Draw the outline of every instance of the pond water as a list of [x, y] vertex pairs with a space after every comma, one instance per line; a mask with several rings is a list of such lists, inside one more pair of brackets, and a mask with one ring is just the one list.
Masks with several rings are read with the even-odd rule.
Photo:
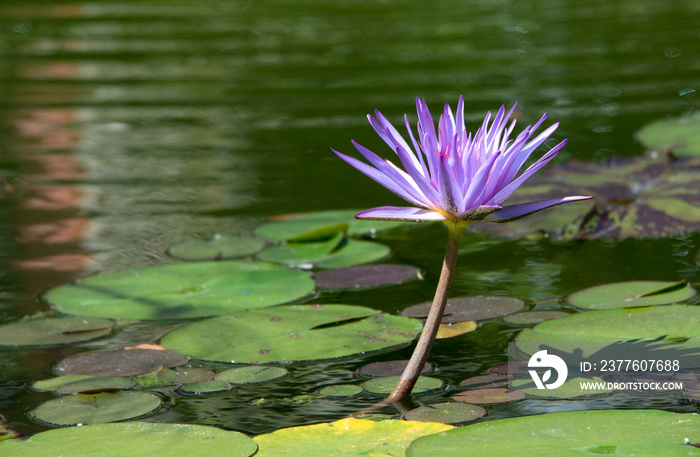
[[[651, 120], [690, 114], [698, 104], [700, 2], [640, 0], [569, 2], [492, 0], [420, 2], [394, 0], [341, 2], [301, 1], [126, 1], [100, 2], [5, 1], [0, 9], [0, 170], [3, 188], [0, 198], [0, 324], [49, 309], [38, 297], [50, 288], [92, 274], [173, 262], [164, 251], [186, 237], [209, 237], [217, 233], [244, 235], [273, 215], [322, 210], [400, 204], [397, 198], [333, 156], [330, 146], [350, 154], [352, 138], [378, 153], [388, 151], [364, 118], [376, 108], [394, 122], [414, 111], [414, 97], [424, 97], [435, 112], [464, 93], [468, 126], [477, 127], [485, 112], [516, 101], [526, 126], [545, 112], [560, 125], [555, 140], [570, 139], [556, 162], [636, 156], [646, 151], [633, 134]], [[697, 233], [642, 240], [598, 240], [562, 243], [545, 240], [501, 240], [468, 233], [461, 252], [452, 295], [508, 295], [524, 298], [532, 309], [562, 309], [558, 299], [590, 285], [636, 279], [698, 281]], [[354, 370], [371, 361], [409, 357], [409, 347], [386, 354], [295, 366], [295, 379], [248, 390], [244, 395], [185, 400], [148, 420], [210, 424], [255, 434], [283, 427], [339, 419], [370, 404], [376, 399], [320, 400], [299, 406], [254, 406], [250, 400], [273, 393], [281, 397], [313, 392], [327, 383], [359, 379]], [[0, 411], [12, 427], [27, 435], [46, 428], [27, 419], [25, 412], [50, 397], [26, 389], [30, 382], [48, 377], [53, 362], [87, 348], [114, 348], [150, 340], [160, 330], [156, 324], [138, 324], [111, 338], [79, 347], [0, 351]], [[384, 289], [323, 295], [324, 302], [368, 305], [391, 313], [432, 297], [444, 249], [445, 230], [429, 224], [382, 239], [395, 253], [387, 262], [406, 263], [422, 269], [426, 279]], [[496, 319], [468, 335], [438, 343], [431, 358], [439, 378], [455, 383], [506, 360], [505, 345], [519, 330]], [[488, 407], [484, 420], [553, 411], [610, 408], [651, 408], [690, 412], [698, 408], [673, 396], [642, 397], [620, 394], [601, 400], [528, 402]], [[423, 398], [426, 403], [447, 397], [444, 392]]]

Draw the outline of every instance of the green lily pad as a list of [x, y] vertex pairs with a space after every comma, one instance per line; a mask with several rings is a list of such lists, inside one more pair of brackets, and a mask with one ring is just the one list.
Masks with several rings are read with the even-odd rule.
[[182, 365], [189, 361], [188, 357], [172, 351], [142, 349], [95, 351], [76, 354], [68, 357], [59, 362], [54, 368], [54, 372], [59, 376], [68, 375], [86, 375], [98, 377], [107, 377], [112, 376], [117, 377], [141, 375], [154, 372], [164, 367], [172, 367]]
[[436, 423], [394, 420], [376, 421], [350, 418], [334, 422], [281, 429], [269, 434], [260, 435], [253, 438], [260, 448], [259, 457], [287, 456], [326, 457], [332, 455], [365, 456], [403, 456], [409, 443], [417, 438], [451, 429], [449, 425]]
[[421, 278], [420, 272], [417, 268], [405, 265], [381, 264], [375, 265], [362, 265], [331, 269], [314, 273], [313, 278], [318, 287], [333, 289], [362, 289], [403, 283], [413, 279]]
[[[512, 388], [522, 392], [530, 397], [545, 398], [567, 399], [582, 398], [607, 394], [614, 392], [613, 388], [608, 388], [607, 384], [595, 379], [574, 377], [566, 380], [560, 387], [553, 389], [538, 389], [535, 385], [532, 379], [517, 379], [512, 382]], [[596, 383], [600, 382], [600, 388], [590, 389], [584, 389], [580, 387], [582, 383]]]
[[677, 456], [700, 455], [700, 450], [684, 444], [684, 438], [695, 436], [700, 428], [700, 416], [651, 410], [647, 411], [629, 410], [596, 410], [590, 411], [561, 412], [498, 420], [469, 425], [415, 440], [405, 454], [410, 457], [442, 456], [463, 456], [467, 449], [470, 454], [486, 457], [496, 456], [523, 457], [539, 456], [552, 457], [607, 454], [626, 457], [639, 456]]
[[303, 238], [306, 233], [318, 230], [323, 230], [324, 227], [335, 226], [340, 223], [347, 224], [347, 234], [353, 236], [371, 235], [400, 226], [402, 222], [355, 220], [355, 215], [363, 210], [336, 210], [297, 215], [286, 219], [268, 223], [258, 227], [255, 231], [256, 236], [267, 239], [278, 241]]
[[272, 306], [298, 299], [310, 293], [315, 287], [309, 273], [260, 262], [223, 261], [219, 262], [197, 262], [149, 267], [95, 276], [52, 289], [45, 295], [45, 299], [61, 311], [69, 314], [149, 320], [158, 319], [176, 319], [219, 315], [249, 309]]
[[265, 245], [265, 241], [257, 238], [249, 238], [235, 237], [223, 235], [216, 235], [208, 240], [196, 239], [186, 240], [172, 247], [168, 250], [168, 254], [172, 257], [183, 260], [193, 261], [202, 260], [211, 260], [232, 259], [250, 256], [262, 250]]
[[343, 234], [338, 234], [335, 238], [316, 242], [287, 242], [286, 244], [269, 247], [257, 255], [259, 259], [268, 262], [303, 268], [338, 268], [372, 262], [387, 257], [390, 253], [390, 249], [386, 246], [373, 242], [344, 239]]
[[571, 162], [559, 164], [528, 180], [508, 201], [513, 204], [559, 197], [563, 195], [592, 195], [594, 199], [564, 205], [555, 209], [538, 213], [511, 224], [474, 224], [474, 230], [503, 236], [520, 237], [545, 234], [565, 239], [654, 237], [700, 231], [700, 201], [697, 197], [700, 192], [700, 157], [677, 158], [663, 154], [658, 157], [639, 157], [628, 159], [612, 159], [602, 162]]
[[9, 440], [20, 437], [20, 434], [14, 430], [0, 423], [0, 441], [7, 440]]
[[120, 421], [135, 418], [149, 413], [160, 407], [160, 399], [155, 395], [143, 392], [122, 391], [114, 393], [82, 394], [65, 396], [50, 400], [40, 405], [29, 413], [33, 419], [44, 423], [63, 426], [81, 424], [91, 424]]
[[156, 373], [156, 375], [159, 379], [175, 384], [184, 384], [205, 381], [214, 380], [215, 374], [213, 371], [200, 368], [188, 368], [176, 367], [178, 368], [172, 369], [163, 368]]
[[239, 384], [258, 383], [277, 379], [286, 376], [289, 372], [288, 370], [282, 367], [258, 366], [248, 366], [242, 367], [228, 369], [217, 374], [215, 379], [227, 381], [232, 384]]
[[449, 424], [453, 424], [471, 421], [480, 418], [486, 414], [486, 410], [478, 406], [465, 403], [440, 403], [436, 404], [421, 406], [410, 411], [405, 415], [405, 419], [410, 421], [433, 422]]
[[180, 351], [198, 359], [236, 363], [261, 364], [335, 358], [403, 345], [413, 340], [423, 327], [417, 320], [390, 315], [365, 307], [342, 305], [293, 305], [270, 309], [245, 311], [234, 315], [211, 318], [185, 326], [172, 332], [164, 337], [161, 344], [167, 348]]
[[66, 383], [56, 388], [55, 392], [59, 394], [93, 393], [131, 389], [137, 385], [135, 381], [127, 378], [113, 377], [100, 377], [96, 378], [89, 378]]
[[637, 134], [637, 139], [643, 143], [646, 147], [656, 149], [662, 151], [672, 151], [674, 155], [685, 156], [695, 156], [700, 155], [700, 117], [696, 114], [691, 116], [658, 120], [646, 125]]
[[203, 381], [181, 385], [177, 389], [180, 393], [188, 395], [204, 395], [228, 391], [232, 388], [231, 384], [223, 380], [218, 380], [213, 380]]
[[94, 379], [94, 376], [84, 375], [67, 375], [65, 376], [60, 376], [37, 381], [32, 384], [32, 389], [37, 391], [44, 392], [55, 392], [59, 387], [73, 382], [82, 380], [87, 379]]
[[55, 457], [70, 449], [70, 457], [180, 457], [186, 455], [214, 457], [249, 457], [256, 453], [257, 445], [242, 433], [199, 425], [148, 423], [131, 422], [133, 423], [99, 424], [56, 429], [39, 433], [25, 440], [6, 440], [0, 444], [0, 455], [9, 456]]
[[567, 316], [570, 314], [562, 311], [549, 311], [541, 310], [539, 311], [530, 311], [513, 314], [503, 318], [504, 322], [514, 325], [528, 325], [535, 324], [549, 320]]
[[0, 326], [0, 346], [36, 347], [65, 345], [88, 341], [105, 336], [111, 333], [114, 326], [113, 322], [107, 319], [76, 317], [62, 317], [58, 318], [41, 318], [24, 320]]
[[[519, 310], [524, 306], [524, 302], [520, 299], [513, 297], [487, 296], [471, 296], [469, 297], [458, 297], [448, 299], [442, 321], [442, 323], [451, 323], [482, 320], [498, 317], [513, 313]], [[432, 304], [431, 300], [406, 308], [402, 311], [402, 315], [422, 319], [426, 318]]]
[[[369, 392], [376, 394], [387, 394], [391, 393], [398, 382], [401, 376], [391, 376], [387, 377], [379, 377], [363, 382], [362, 387]], [[425, 376], [420, 376], [417, 381], [413, 389], [412, 393], [420, 393], [441, 388], [443, 384], [443, 381], [439, 379]]]
[[685, 301], [695, 296], [696, 292], [687, 281], [675, 282], [649, 281], [631, 281], [625, 282], [606, 284], [589, 288], [572, 294], [568, 298], [569, 303], [580, 308], [589, 309], [610, 309], [670, 304]]
[[607, 344], [635, 340], [644, 340], [648, 341], [663, 338], [663, 342], [678, 342], [673, 346], [679, 349], [700, 347], [700, 307], [683, 305], [668, 305], [664, 306], [589, 311], [541, 323], [530, 329], [525, 329], [520, 332], [515, 340], [519, 348], [529, 354], [536, 352], [543, 341], [549, 346], [568, 353], [583, 342], [591, 343], [582, 347], [582, 357], [589, 357], [596, 351], [604, 348]]
[[320, 396], [333, 397], [349, 397], [354, 396], [359, 394], [363, 391], [362, 387], [355, 385], [348, 385], [333, 385], [322, 388], [319, 392]]

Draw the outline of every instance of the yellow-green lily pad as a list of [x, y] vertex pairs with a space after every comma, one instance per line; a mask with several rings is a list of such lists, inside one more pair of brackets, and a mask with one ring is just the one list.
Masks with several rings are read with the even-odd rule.
[[91, 424], [122, 421], [145, 415], [160, 407], [161, 402], [159, 398], [153, 394], [142, 392], [123, 391], [114, 393], [81, 394], [64, 396], [50, 400], [40, 405], [29, 413], [30, 417], [37, 421], [53, 425], [59, 425], [63, 426], [81, 424]]
[[645, 146], [662, 151], [672, 151], [675, 155], [684, 156], [695, 156], [700, 155], [700, 116], [697, 114], [694, 115], [658, 120], [646, 125], [637, 133], [637, 137]]
[[270, 366], [247, 366], [245, 367], [239, 367], [225, 370], [217, 374], [215, 379], [227, 381], [232, 384], [241, 384], [258, 383], [277, 379], [286, 376], [289, 372], [288, 370], [282, 367]]

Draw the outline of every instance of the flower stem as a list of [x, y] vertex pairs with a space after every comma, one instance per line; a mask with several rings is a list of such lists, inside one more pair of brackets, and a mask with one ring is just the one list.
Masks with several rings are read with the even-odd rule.
[[440, 277], [434, 298], [420, 337], [409, 362], [392, 392], [382, 403], [386, 404], [399, 402], [409, 396], [417, 381], [428, 357], [437, 334], [443, 315], [449, 294], [457, 260], [460, 242], [464, 230], [470, 222], [449, 220], [444, 222], [448, 228], [448, 241]]

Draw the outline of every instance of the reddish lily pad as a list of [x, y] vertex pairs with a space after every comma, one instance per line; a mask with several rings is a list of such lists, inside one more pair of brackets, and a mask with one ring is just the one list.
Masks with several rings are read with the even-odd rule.
[[87, 425], [80, 427], [70, 427], [50, 430], [33, 435], [26, 440], [6, 440], [0, 444], [0, 455], [10, 456], [55, 457], [69, 451], [71, 457], [177, 457], [185, 455], [215, 457], [249, 457], [256, 453], [257, 445], [242, 433], [199, 425], [132, 422], [128, 423]]
[[[461, 297], [448, 299], [443, 318], [441, 323], [451, 323], [482, 320], [498, 317], [513, 313], [519, 310], [524, 306], [524, 302], [518, 298], [510, 297], [484, 296], [471, 296], [469, 297]], [[402, 315], [422, 319], [426, 318], [433, 302], [427, 301], [407, 308], [402, 311]]]
[[419, 321], [403, 317], [390, 315], [364, 307], [344, 305], [323, 305], [316, 304], [284, 306], [268, 309], [244, 311], [238, 314], [207, 319], [185, 326], [170, 333], [163, 338], [162, 345], [173, 350], [177, 350], [197, 359], [235, 363], [262, 364], [336, 358], [404, 345], [413, 340], [422, 327]]
[[45, 402], [33, 410], [30, 415], [33, 419], [47, 424], [58, 425], [94, 424], [98, 423], [113, 422], [134, 418], [145, 415], [160, 407], [160, 399], [155, 395], [143, 392], [124, 391], [113, 393], [83, 394], [64, 396]]
[[508, 384], [508, 378], [504, 376], [496, 374], [491, 374], [489, 375], [484, 375], [468, 378], [460, 382], [459, 386], [463, 388], [473, 389], [490, 388], [503, 387]]
[[625, 282], [606, 284], [585, 289], [570, 295], [568, 299], [569, 303], [580, 308], [589, 309], [608, 309], [660, 305], [681, 302], [694, 297], [696, 292], [687, 281], [674, 282], [652, 281], [631, 281]]
[[315, 287], [309, 273], [261, 262], [221, 261], [217, 262], [196, 262], [155, 266], [100, 275], [88, 278], [50, 290], [44, 298], [61, 311], [70, 314], [119, 318], [151, 320], [156, 319], [176, 319], [219, 315], [246, 309], [267, 307], [296, 300], [309, 294]]
[[405, 415], [405, 419], [410, 421], [433, 422], [449, 424], [453, 424], [471, 421], [480, 418], [486, 414], [486, 410], [478, 406], [465, 403], [439, 403], [435, 404], [421, 406], [410, 411]]
[[187, 357], [181, 354], [171, 351], [140, 349], [125, 350], [96, 351], [77, 354], [64, 359], [54, 367], [54, 372], [58, 375], [70, 375], [79, 374], [100, 377], [114, 376], [118, 377], [139, 375], [153, 372], [165, 367], [172, 367], [182, 365], [190, 361]]
[[62, 317], [58, 318], [40, 318], [23, 320], [0, 326], [0, 346], [36, 347], [65, 345], [88, 341], [108, 335], [112, 332], [114, 325], [112, 321], [105, 319], [81, 317]]
[[232, 259], [250, 256], [262, 250], [265, 245], [265, 241], [257, 238], [250, 238], [234, 237], [223, 235], [216, 235], [209, 240], [193, 239], [184, 241], [172, 247], [168, 250], [168, 254], [172, 257], [183, 260], [195, 261], [198, 260], [211, 260]]
[[[360, 368], [360, 373], [368, 376], [377, 377], [400, 376], [405, 369], [409, 361], [410, 360], [399, 360], [376, 362], [365, 365]], [[421, 373], [426, 373], [432, 370], [432, 366], [430, 362], [426, 362]]]
[[[376, 394], [390, 394], [400, 378], [399, 376], [391, 376], [389, 377], [379, 377], [365, 381], [362, 385], [366, 391]], [[425, 376], [420, 376], [413, 389], [413, 393], [420, 393], [441, 388], [443, 384], [443, 381], [439, 379]]]
[[314, 273], [313, 278], [317, 286], [330, 289], [360, 289], [398, 284], [406, 282], [416, 278], [421, 279], [420, 271], [417, 268], [405, 265], [385, 264], [379, 264], [375, 265], [362, 265], [331, 269]]

